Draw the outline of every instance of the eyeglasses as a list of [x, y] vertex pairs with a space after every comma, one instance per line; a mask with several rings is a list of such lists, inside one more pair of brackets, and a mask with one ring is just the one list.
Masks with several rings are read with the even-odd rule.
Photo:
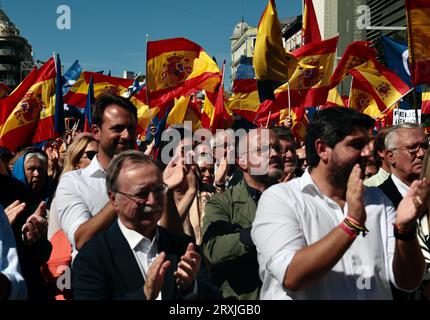
[[391, 150], [399, 150], [406, 151], [412, 156], [416, 155], [419, 152], [420, 148], [424, 150], [426, 152], [429, 147], [429, 143], [428, 142], [424, 142], [422, 143], [416, 143], [410, 146], [409, 146], [394, 148]]
[[84, 152], [83, 156], [87, 155], [85, 156], [90, 160], [92, 160], [93, 159], [95, 155], [97, 155], [98, 152], [94, 151], [88, 151]]
[[149, 197], [149, 194], [152, 193], [157, 196], [159, 196], [164, 193], [167, 192], [167, 187], [169, 187], [165, 184], [160, 184], [162, 185], [157, 185], [150, 189], [144, 190], [134, 195], [126, 193], [119, 191], [115, 191], [115, 192], [120, 194], [139, 204], [143, 203], [147, 201]]

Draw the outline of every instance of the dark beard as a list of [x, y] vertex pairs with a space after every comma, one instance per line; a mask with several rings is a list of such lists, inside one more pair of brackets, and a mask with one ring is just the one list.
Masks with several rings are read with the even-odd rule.
[[262, 184], [268, 188], [269, 187], [279, 182], [278, 180], [282, 177], [283, 173], [284, 172], [280, 169], [278, 169], [275, 174], [274, 174], [270, 176], [268, 174], [262, 175], [250, 175], [254, 180]]

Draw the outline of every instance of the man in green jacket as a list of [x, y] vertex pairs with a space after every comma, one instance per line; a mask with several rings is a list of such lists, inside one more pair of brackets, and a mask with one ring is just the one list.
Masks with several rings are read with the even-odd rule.
[[261, 286], [261, 281], [258, 274], [258, 264], [255, 246], [252, 241], [250, 234], [252, 223], [254, 219], [259, 198], [263, 191], [277, 182], [283, 173], [283, 162], [280, 152], [281, 147], [278, 138], [271, 129], [253, 129], [239, 140], [239, 151], [236, 160], [236, 164], [243, 173], [243, 179], [239, 184], [223, 193], [214, 195], [207, 203], [203, 220], [203, 253], [210, 264], [211, 278], [220, 289], [225, 299], [258, 299]]

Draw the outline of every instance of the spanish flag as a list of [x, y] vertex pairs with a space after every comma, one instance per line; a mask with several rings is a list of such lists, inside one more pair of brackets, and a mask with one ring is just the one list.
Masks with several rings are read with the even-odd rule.
[[251, 122], [255, 121], [254, 120], [260, 104], [259, 96], [257, 86], [257, 82], [252, 64], [252, 58], [243, 56], [240, 59], [233, 83], [232, 89], [233, 95], [229, 98], [228, 107], [234, 113], [241, 116]]
[[150, 106], [157, 107], [162, 107], [180, 96], [187, 96], [198, 91], [203, 90], [210, 92], [214, 92], [221, 79], [221, 74], [217, 65], [200, 46], [193, 42], [184, 38], [175, 38], [148, 42], [147, 51], [147, 87]]
[[405, 0], [406, 12], [408, 29], [409, 55], [412, 68], [411, 69], [411, 77], [414, 84], [430, 84], [430, 5], [430, 1], [426, 0]]
[[317, 19], [312, 0], [305, 0], [304, 2], [303, 23], [302, 36], [302, 40], [304, 45], [315, 42], [318, 42], [322, 40], [319, 28]]
[[171, 110], [168, 115], [167, 121], [167, 125], [182, 124], [184, 120], [186, 112], [188, 108], [188, 105], [190, 101], [190, 96], [182, 96], [178, 99], [175, 98], [175, 104]]
[[327, 102], [324, 106], [324, 108], [335, 107], [333, 106], [347, 107], [347, 103], [345, 103], [345, 101], [340, 95], [336, 87], [329, 91], [327, 98]]
[[56, 72], [55, 59], [51, 57], [37, 72], [37, 76], [32, 85], [15, 107], [6, 120], [0, 127], [0, 145], [12, 151], [19, 147], [43, 141], [57, 136], [54, 125], [55, 107], [55, 97], [56, 85], [55, 87]]
[[422, 114], [430, 114], [430, 92], [422, 92], [422, 104], [421, 111], [422, 109]]
[[353, 85], [357, 80], [360, 84], [361, 88], [365, 90], [372, 95], [381, 113], [388, 108], [391, 107], [405, 95], [411, 91], [410, 87], [401, 80], [394, 72], [377, 62], [359, 66], [350, 72], [353, 77]]
[[274, 0], [269, 0], [265, 10], [259, 22], [256, 41], [254, 51], [253, 64], [258, 84], [260, 101], [268, 100], [274, 100], [273, 90], [286, 81], [292, 76], [297, 64], [296, 58], [291, 53], [287, 52], [283, 46], [281, 26], [277, 13], [276, 5]]
[[366, 88], [359, 80], [353, 78], [349, 98], [349, 103], [347, 107], [355, 109], [364, 114], [366, 114], [374, 118], [378, 117], [384, 110], [380, 110], [376, 101], [370, 92]]
[[85, 108], [87, 101], [87, 96], [91, 78], [93, 79], [94, 91], [94, 97], [97, 98], [100, 94], [109, 92], [117, 95], [121, 95], [128, 91], [128, 87], [133, 84], [133, 80], [114, 77], [104, 75], [100, 73], [86, 71], [81, 73], [79, 77], [64, 97], [64, 101], [66, 104], [81, 108]]
[[[291, 98], [290, 99], [291, 107], [298, 108], [302, 108], [322, 105], [326, 104], [328, 93], [330, 90], [330, 81], [332, 73], [337, 45], [339, 37], [337, 36], [333, 38], [319, 42], [315, 42], [301, 47], [293, 52], [298, 61], [298, 65], [289, 82]], [[288, 84], [284, 84], [275, 91], [277, 103], [283, 106], [288, 106]]]
[[357, 41], [350, 44], [346, 49], [333, 74], [331, 78], [331, 82], [330, 87], [333, 88], [337, 86], [349, 73], [353, 69], [361, 65], [370, 61], [375, 62], [375, 58], [377, 54], [375, 49], [370, 46], [372, 42]]

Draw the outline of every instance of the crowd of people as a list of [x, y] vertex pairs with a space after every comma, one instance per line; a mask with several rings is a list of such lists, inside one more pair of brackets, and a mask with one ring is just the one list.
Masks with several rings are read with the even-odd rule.
[[299, 141], [293, 135], [288, 122], [283, 126], [251, 129], [238, 137], [230, 130], [220, 132], [210, 139], [197, 141], [185, 126], [172, 126], [165, 131], [175, 131], [179, 136], [168, 160], [163, 156], [167, 143], [155, 144], [155, 130], [151, 131], [147, 143], [137, 145], [137, 109], [128, 99], [108, 93], [99, 96], [93, 106], [91, 133], [67, 132], [65, 136], [12, 154], [4, 149], [0, 153], [0, 299], [65, 300], [106, 299], [186, 300], [239, 299], [371, 299], [424, 300], [430, 297], [430, 253], [428, 209], [430, 202], [430, 176], [429, 139], [419, 125], [406, 123], [382, 128], [373, 136], [374, 120], [352, 109], [336, 107], [318, 111], [310, 121], [304, 143]]

